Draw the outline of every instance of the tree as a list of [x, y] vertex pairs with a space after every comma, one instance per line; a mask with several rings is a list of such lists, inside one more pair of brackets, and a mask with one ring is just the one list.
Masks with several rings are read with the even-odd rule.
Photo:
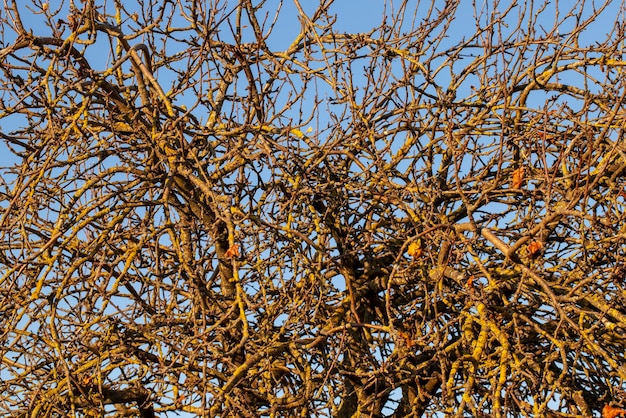
[[204, 417], [304, 416], [510, 416], [582, 417], [618, 409], [626, 388], [624, 260], [626, 137], [624, 5], [611, 2], [593, 6], [582, 0], [564, 10], [547, 2], [506, 5], [493, 2], [472, 10], [459, 1], [387, 1], [380, 24], [366, 32], [343, 32], [334, 0], [322, 0], [314, 8], [298, 2], [110, 1], [62, 4], [6, 0], [2, 16], [1, 138], [12, 156], [2, 167], [0, 281], [1, 358], [0, 408], [22, 416], [172, 416], [184, 411]]

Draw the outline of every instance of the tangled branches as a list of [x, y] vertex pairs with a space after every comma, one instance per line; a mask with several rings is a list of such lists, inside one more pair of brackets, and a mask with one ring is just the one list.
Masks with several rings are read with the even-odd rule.
[[0, 408], [27, 416], [169, 416], [182, 411], [199, 416], [434, 416], [589, 416], [621, 400], [626, 376], [623, 244], [626, 164], [623, 14], [600, 40], [592, 28], [616, 13], [612, 2], [592, 11], [581, 1], [568, 10], [513, 5], [504, 10], [464, 9], [460, 1], [432, 2], [428, 9], [408, 1], [388, 1], [381, 21], [366, 31], [345, 32], [338, 21], [340, 6], [329, 0], [310, 10], [297, 2], [152, 2], [84, 1], [66, 9], [33, 0], [27, 7], [10, 1], [2, 17], [1, 136], [11, 158], [2, 169], [0, 241], [0, 317], [1, 323]]

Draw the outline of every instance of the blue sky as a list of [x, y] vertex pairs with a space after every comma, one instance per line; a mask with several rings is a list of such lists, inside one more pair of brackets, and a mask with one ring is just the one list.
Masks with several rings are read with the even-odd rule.
[[[397, 12], [401, 1], [360, 0], [338, 0], [330, 7], [330, 14], [336, 14], [336, 33], [365, 33], [380, 25], [383, 20], [388, 24], [392, 23], [389, 17]], [[262, 10], [267, 12], [267, 18], [270, 22], [274, 17], [278, 4], [282, 4], [276, 27], [268, 42], [270, 46], [276, 50], [286, 49], [299, 33], [301, 24], [295, 4], [291, 1], [269, 0]], [[456, 13], [456, 17], [448, 32], [447, 42], [451, 45], [458, 43], [463, 37], [469, 37], [475, 32], [476, 22], [472, 1], [463, 1]], [[588, 36], [584, 38], [591, 44], [606, 37], [616, 16], [625, 13], [619, 1], [612, 1], [607, 9], [588, 30]], [[25, 24], [35, 35], [50, 36], [51, 32], [43, 22], [41, 14], [32, 14], [27, 6], [27, 2], [19, 2], [21, 14]], [[409, 30], [413, 23], [420, 21], [430, 8], [428, 2], [414, 0], [407, 2], [403, 25]], [[561, 7], [560, 13], [564, 12], [563, 6], [556, 2], [549, 2], [539, 21], [537, 32], [541, 35], [541, 29], [549, 30], [558, 20], [554, 18], [556, 8]], [[103, 69], [110, 65], [110, 57], [95, 48], [88, 48], [88, 57], [93, 67]], [[63, 18], [67, 15], [68, 2], [57, 1], [49, 1], [49, 10], [55, 10], [55, 6], [62, 7], [58, 17]], [[577, 24], [573, 17], [560, 22], [559, 32], [566, 33]], [[17, 116], [2, 120], [2, 129], [6, 132], [18, 123]], [[308, 13], [313, 13], [319, 2], [300, 1], [302, 8]], [[479, 20], [484, 22], [484, 16], [492, 15], [492, 2], [483, 1], [481, 8], [485, 15]], [[9, 154], [0, 148], [0, 167], [10, 162]], [[4, 45], [10, 44], [15, 35], [5, 28], [3, 39]], [[161, 80], [167, 90], [168, 75], [161, 70]], [[522, 10], [518, 5], [509, 16], [515, 16]], [[438, 7], [443, 7], [445, 0], [435, 2]], [[545, 98], [537, 98], [537, 103], [541, 103]], [[113, 12], [111, 3], [106, 10]], [[259, 11], [258, 15], [262, 21], [263, 13]], [[229, 7], [232, 2], [223, 2]], [[591, 11], [591, 3], [586, 8]], [[511, 22], [511, 30], [516, 26]], [[499, 6], [502, 10], [507, 4]]]

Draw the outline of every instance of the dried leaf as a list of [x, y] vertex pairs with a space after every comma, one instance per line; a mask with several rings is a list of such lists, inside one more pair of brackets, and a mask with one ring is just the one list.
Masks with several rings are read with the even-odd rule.
[[295, 136], [300, 139], [304, 137], [304, 136], [303, 132], [300, 129], [294, 128], [292, 130], [291, 128], [291, 133]]
[[421, 256], [423, 253], [422, 245], [421, 244], [421, 240], [417, 240], [409, 245], [407, 252], [409, 256], [412, 256], [413, 258], [417, 258]]
[[626, 410], [611, 406], [611, 405], [607, 404], [603, 407], [602, 414], [602, 418], [616, 418], [620, 416], [626, 416]]
[[540, 255], [544, 245], [541, 241], [532, 241], [528, 246], [528, 254], [529, 258], [534, 259], [536, 259]]
[[409, 334], [401, 331], [398, 331], [398, 335], [403, 339], [407, 347], [409, 347], [409, 348], [415, 345], [416, 345], [416, 343], [411, 337]]
[[524, 182], [524, 172], [525, 170], [523, 166], [520, 167], [513, 171], [512, 176], [512, 180], [511, 184], [512, 188], [516, 189], [521, 188]]
[[551, 142], [555, 137], [555, 135], [550, 133], [546, 131], [538, 131], [537, 133], [539, 138], [546, 141]]
[[229, 248], [224, 254], [224, 257], [229, 258], [238, 257], [239, 255], [239, 250], [238, 245], [235, 244]]

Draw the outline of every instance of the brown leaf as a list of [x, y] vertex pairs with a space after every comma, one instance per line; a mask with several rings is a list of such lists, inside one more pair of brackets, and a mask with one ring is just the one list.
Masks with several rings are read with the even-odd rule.
[[515, 189], [521, 188], [524, 182], [524, 172], [525, 170], [523, 166], [522, 166], [514, 170], [512, 174], [512, 178], [511, 187]]
[[238, 245], [235, 244], [229, 248], [224, 254], [224, 257], [229, 258], [238, 257], [239, 255], [239, 250]]
[[611, 406], [611, 405], [607, 404], [603, 407], [602, 414], [602, 418], [616, 418], [620, 416], [626, 416], [626, 410]]
[[416, 343], [411, 337], [409, 334], [401, 331], [398, 331], [398, 335], [403, 339], [405, 343], [409, 348], [415, 345], [416, 345]]
[[537, 133], [539, 138], [548, 142], [551, 142], [555, 137], [555, 135], [550, 133], [546, 131], [538, 131]]
[[527, 249], [529, 258], [534, 259], [536, 259], [540, 255], [544, 245], [541, 241], [534, 241], [529, 244]]

